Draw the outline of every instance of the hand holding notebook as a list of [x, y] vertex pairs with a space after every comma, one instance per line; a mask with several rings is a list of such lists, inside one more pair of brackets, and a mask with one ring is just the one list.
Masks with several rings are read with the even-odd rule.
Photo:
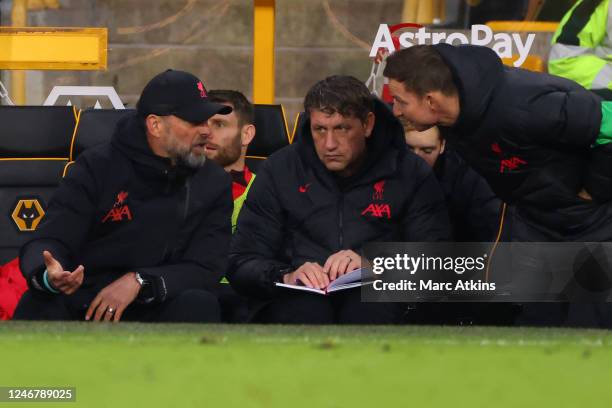
[[362, 269], [357, 269], [342, 275], [333, 281], [324, 289], [317, 289], [308, 287], [301, 284], [291, 285], [293, 284], [276, 283], [276, 286], [292, 289], [312, 292], [324, 295], [338, 291], [358, 287], [369, 283], [362, 281]]

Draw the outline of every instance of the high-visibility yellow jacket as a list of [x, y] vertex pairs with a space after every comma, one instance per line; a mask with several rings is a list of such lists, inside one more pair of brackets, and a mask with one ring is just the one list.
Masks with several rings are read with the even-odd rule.
[[549, 73], [573, 80], [588, 89], [612, 89], [612, 16], [610, 0], [579, 0], [563, 18], [553, 38], [548, 65]]
[[255, 179], [255, 174], [253, 173], [245, 166], [244, 172], [247, 185], [246, 187], [238, 183], [234, 182], [232, 184], [232, 190], [234, 206], [231, 221], [232, 229], [232, 233], [235, 231], [239, 214], [242, 207], [252, 184]]

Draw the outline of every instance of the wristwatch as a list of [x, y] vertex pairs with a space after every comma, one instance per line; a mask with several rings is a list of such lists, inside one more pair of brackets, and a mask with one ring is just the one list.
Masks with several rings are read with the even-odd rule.
[[145, 304], [153, 302], [155, 299], [155, 295], [153, 285], [151, 281], [142, 277], [139, 272], [135, 272], [135, 277], [141, 288], [137, 297], [138, 301]]

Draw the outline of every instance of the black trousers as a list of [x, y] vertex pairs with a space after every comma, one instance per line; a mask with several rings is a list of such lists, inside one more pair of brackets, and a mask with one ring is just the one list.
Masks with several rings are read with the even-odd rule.
[[221, 321], [224, 323], [246, 323], [249, 318], [249, 314], [248, 299], [240, 295], [228, 284], [220, 284], [216, 292], [221, 308]]
[[[156, 322], [183, 322], [198, 323], [219, 322], [221, 315], [219, 303], [216, 296], [206, 290], [192, 289], [183, 292], [176, 297], [159, 304], [151, 304], [147, 305], [136, 303], [129, 305], [122, 315], [122, 321]], [[97, 292], [91, 294], [81, 289], [71, 296], [39, 294], [30, 290], [23, 295], [15, 311], [13, 320], [83, 320], [89, 304]]]
[[359, 287], [326, 295], [322, 295], [306, 292], [290, 291], [264, 305], [255, 312], [251, 319], [252, 323], [303, 324], [392, 324], [401, 323], [406, 305], [402, 303], [371, 303], [361, 302], [361, 291]]
[[[519, 311], [515, 324], [522, 326], [550, 326], [604, 328], [612, 328], [612, 304], [605, 301], [607, 293], [594, 291], [591, 295], [581, 297], [581, 302], [525, 302], [519, 305]], [[575, 263], [576, 254], [570, 251], [563, 253], [557, 250], [534, 244], [532, 248], [521, 246], [520, 252], [513, 254], [512, 266], [516, 276], [513, 284], [522, 288], [554, 286], [556, 276], [561, 275], [559, 271], [571, 271]], [[514, 242], [545, 242], [550, 241], [550, 237], [536, 229], [528, 223], [517, 214], [513, 223], [512, 238]], [[581, 238], [581, 242], [595, 242], [612, 239], [612, 226], [605, 226], [600, 229], [594, 231], [592, 237], [587, 234]], [[585, 269], [590, 268], [589, 264], [585, 263]], [[609, 257], [610, 253], [602, 256]]]

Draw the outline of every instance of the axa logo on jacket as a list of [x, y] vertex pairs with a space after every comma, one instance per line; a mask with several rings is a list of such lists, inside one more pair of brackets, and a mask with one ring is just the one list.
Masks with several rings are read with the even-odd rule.
[[492, 143], [491, 146], [491, 150], [495, 153], [501, 157], [500, 162], [500, 167], [499, 172], [502, 173], [518, 169], [521, 166], [529, 164], [524, 160], [517, 156], [512, 156], [505, 158], [505, 155], [498, 143]]
[[389, 204], [384, 204], [372, 203], [360, 214], [364, 216], [370, 215], [377, 218], [381, 218], [386, 217], [387, 219], [391, 219], [391, 210]]
[[112, 208], [102, 220], [102, 223], [105, 223], [110, 220], [112, 222], [118, 222], [123, 221], [125, 216], [125, 220], [132, 221], [132, 215], [128, 205], [127, 205], [126, 201], [129, 194], [127, 191], [122, 191], [117, 194], [117, 198]]

